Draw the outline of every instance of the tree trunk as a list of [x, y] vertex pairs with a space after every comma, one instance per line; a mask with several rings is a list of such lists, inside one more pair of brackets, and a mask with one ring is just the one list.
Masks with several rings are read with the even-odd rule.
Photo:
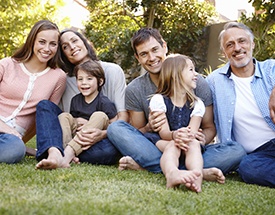
[[153, 7], [151, 7], [149, 13], [149, 17], [147, 25], [147, 27], [153, 27], [154, 22], [155, 8]]

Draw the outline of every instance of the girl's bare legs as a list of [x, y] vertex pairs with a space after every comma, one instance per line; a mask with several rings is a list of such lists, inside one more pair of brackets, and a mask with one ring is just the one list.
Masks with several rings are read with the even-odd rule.
[[187, 169], [190, 170], [200, 173], [200, 175], [195, 179], [194, 184], [191, 184], [190, 189], [196, 192], [200, 192], [202, 191], [201, 186], [202, 186], [203, 174], [203, 160], [201, 152], [200, 143], [195, 138], [193, 141], [189, 143], [189, 147], [187, 151], [185, 153], [185, 164]]
[[196, 182], [198, 178], [203, 176], [201, 175], [201, 170], [198, 171], [194, 169], [195, 170], [180, 170], [178, 169], [179, 163], [179, 158], [181, 154], [181, 149], [179, 149], [176, 145], [175, 147], [174, 141], [170, 141], [168, 145], [166, 146], [160, 161], [160, 164], [162, 171], [166, 178], [166, 187], [168, 188], [172, 188], [177, 186], [181, 184], [183, 184], [189, 188], [191, 189], [192, 188], [197, 186], [197, 185], [193, 183]]
[[157, 141], [156, 145], [158, 149], [162, 152], [164, 152], [164, 151], [167, 146], [168, 144], [169, 146], [170, 141], [164, 140], [161, 140]]

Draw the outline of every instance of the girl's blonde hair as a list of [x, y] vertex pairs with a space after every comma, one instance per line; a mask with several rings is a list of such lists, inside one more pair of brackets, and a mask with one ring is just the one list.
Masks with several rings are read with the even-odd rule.
[[186, 93], [187, 99], [190, 103], [191, 109], [194, 105], [194, 103], [197, 99], [197, 97], [194, 93], [194, 91], [189, 89], [186, 85], [184, 81], [184, 76], [182, 75], [182, 71], [186, 68], [187, 64], [187, 60], [191, 60], [193, 64], [194, 64], [191, 58], [187, 56], [179, 54], [171, 54], [164, 60], [160, 74], [158, 86], [156, 94], [157, 93], [170, 97], [172, 96], [177, 97], [177, 93]]

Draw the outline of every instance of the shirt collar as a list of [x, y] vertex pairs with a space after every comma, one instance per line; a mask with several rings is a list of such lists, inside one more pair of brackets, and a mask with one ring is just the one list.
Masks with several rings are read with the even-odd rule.
[[[231, 76], [232, 70], [228, 61], [225, 66], [225, 69], [220, 72], [220, 73], [225, 75], [229, 78]], [[251, 59], [253, 60], [253, 63], [255, 67], [255, 73], [254, 72], [255, 77], [259, 77], [259, 78], [263, 76], [261, 75], [259, 70], [256, 69], [257, 67], [257, 62], [255, 58]]]

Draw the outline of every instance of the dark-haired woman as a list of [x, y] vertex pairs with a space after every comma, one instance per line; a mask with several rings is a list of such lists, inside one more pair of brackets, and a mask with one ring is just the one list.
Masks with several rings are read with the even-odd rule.
[[[101, 65], [105, 73], [106, 81], [102, 89], [102, 93], [115, 103], [118, 113], [118, 118], [127, 121], [128, 117], [124, 103], [125, 90], [126, 86], [125, 77], [123, 71], [117, 64], [99, 61], [93, 47], [83, 35], [78, 32], [71, 30], [66, 30], [61, 33], [60, 42], [61, 40], [60, 49], [61, 58], [59, 65], [67, 74], [67, 87], [60, 105], [61, 109], [50, 101], [41, 101], [37, 107], [37, 152], [36, 157], [39, 162], [36, 166], [37, 169], [51, 169], [68, 167], [64, 162], [63, 156], [62, 133], [58, 119], [58, 115], [63, 111], [69, 111], [71, 98], [79, 92], [73, 72], [75, 66], [87, 60], [91, 60], [98, 61]], [[117, 149], [114, 147], [107, 137], [107, 130], [91, 129], [85, 132], [87, 133], [81, 132], [78, 133], [79, 144], [83, 143], [92, 145], [88, 150], [83, 151], [78, 157], [77, 161], [94, 164], [111, 165], [116, 164], [118, 160], [121, 156]]]

